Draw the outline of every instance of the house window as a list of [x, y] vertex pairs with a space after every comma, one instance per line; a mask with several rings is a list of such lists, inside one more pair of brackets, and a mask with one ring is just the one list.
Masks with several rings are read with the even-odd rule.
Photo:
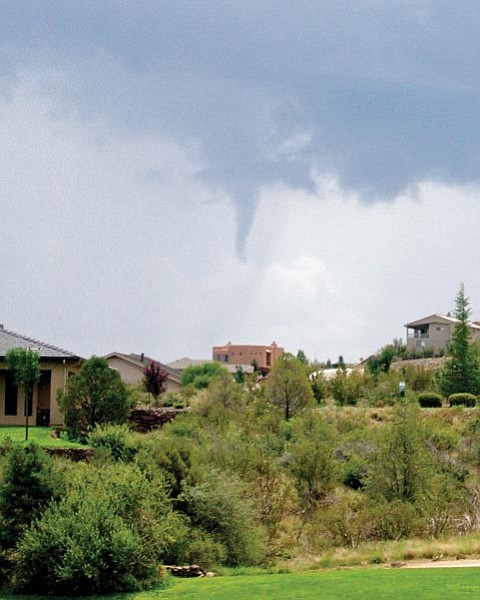
[[17, 416], [18, 406], [17, 398], [18, 396], [18, 389], [15, 384], [13, 375], [8, 370], [5, 374], [5, 416]]
[[218, 354], [216, 355], [214, 355], [214, 360], [219, 362], [223, 362], [227, 363], [229, 359], [228, 355]]

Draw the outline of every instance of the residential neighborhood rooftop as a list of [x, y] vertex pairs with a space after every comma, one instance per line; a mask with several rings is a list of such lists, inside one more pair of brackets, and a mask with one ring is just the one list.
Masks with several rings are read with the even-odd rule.
[[113, 357], [120, 357], [124, 360], [138, 367], [142, 367], [143, 368], [150, 365], [152, 362], [156, 362], [163, 369], [168, 373], [169, 377], [179, 382], [180, 381], [180, 377], [178, 372], [170, 366], [152, 358], [142, 354], [131, 353], [127, 354], [115, 351], [106, 355], [105, 358], [107, 361]]
[[[412, 328], [426, 324], [438, 322], [440, 323], [444, 322], [453, 323], [451, 324], [458, 323], [458, 319], [454, 318], [450, 314], [444, 315], [436, 313], [416, 320], [406, 324], [404, 326], [408, 328]], [[473, 321], [468, 323], [471, 328], [480, 330], [480, 321]]]
[[38, 353], [40, 358], [60, 359], [78, 360], [80, 357], [72, 352], [65, 350], [51, 344], [43, 342], [27, 336], [22, 335], [6, 329], [0, 323], [0, 358], [4, 358], [8, 351], [17, 348], [31, 349]]

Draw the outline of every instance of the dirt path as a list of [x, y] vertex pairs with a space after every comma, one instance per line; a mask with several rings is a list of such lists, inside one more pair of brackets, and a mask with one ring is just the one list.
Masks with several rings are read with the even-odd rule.
[[461, 559], [459, 560], [443, 560], [433, 561], [411, 562], [404, 563], [401, 568], [448, 568], [471, 567], [480, 567], [480, 559]]

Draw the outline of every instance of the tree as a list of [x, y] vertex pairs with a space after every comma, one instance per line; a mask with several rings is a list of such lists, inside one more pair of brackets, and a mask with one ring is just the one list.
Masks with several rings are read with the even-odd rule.
[[192, 386], [197, 389], [203, 389], [208, 387], [211, 381], [226, 371], [219, 362], [207, 362], [201, 364], [188, 366], [183, 372], [181, 376], [181, 380], [182, 386]]
[[40, 379], [40, 371], [38, 354], [32, 350], [21, 348], [15, 348], [6, 353], [5, 358], [8, 368], [12, 372], [17, 386], [22, 388], [24, 392], [25, 438], [28, 441], [28, 434], [29, 416], [32, 411], [32, 403], [34, 386]]
[[305, 353], [302, 349], [298, 349], [296, 357], [298, 361], [305, 365], [308, 365], [308, 359]]
[[339, 368], [334, 378], [330, 380], [329, 385], [330, 392], [338, 405], [355, 405], [357, 402], [361, 394], [362, 386], [362, 377], [356, 371], [349, 374], [344, 370]]
[[[367, 362], [367, 367], [370, 373], [375, 376], [380, 372], [388, 373], [390, 369], [391, 364], [395, 356], [395, 350], [394, 345], [387, 345], [380, 349], [377, 354], [369, 358]], [[398, 340], [394, 340], [395, 343]]]
[[446, 396], [456, 393], [466, 392], [478, 395], [480, 391], [480, 367], [476, 350], [470, 343], [471, 331], [469, 324], [470, 311], [469, 300], [465, 295], [464, 286], [462, 282], [457, 295], [454, 316], [458, 321], [453, 331], [449, 347], [451, 357], [446, 363], [440, 374], [439, 381], [440, 391]]
[[67, 430], [72, 437], [85, 439], [92, 430], [99, 424], [111, 423], [118, 424], [124, 423], [128, 418], [131, 407], [131, 402], [125, 385], [122, 381], [118, 372], [110, 368], [105, 359], [94, 356], [88, 360], [84, 362], [79, 373], [68, 379], [66, 387], [59, 394], [59, 406], [64, 413]]
[[313, 397], [312, 390], [303, 366], [296, 358], [286, 352], [276, 361], [266, 381], [266, 395], [269, 400], [284, 410], [286, 420], [302, 409]]
[[153, 396], [155, 405], [157, 403], [158, 399], [166, 390], [165, 384], [168, 378], [168, 374], [166, 370], [162, 368], [158, 362], [153, 361], [143, 369], [143, 383], [145, 390]]
[[337, 472], [334, 456], [335, 445], [332, 433], [322, 416], [317, 412], [307, 410], [299, 418], [294, 427], [294, 440], [290, 447], [289, 468], [293, 476], [300, 502], [306, 516], [310, 516], [315, 509], [325, 498], [335, 485]]
[[426, 445], [425, 433], [421, 423], [420, 411], [419, 407], [404, 400], [399, 403], [395, 409], [392, 422], [383, 429], [380, 434], [377, 448], [371, 459], [371, 469], [367, 487], [370, 495], [383, 497], [387, 502], [398, 501], [412, 504], [420, 500], [428, 488], [431, 477], [431, 473]]
[[313, 395], [318, 404], [319, 404], [326, 398], [328, 386], [325, 377], [320, 370], [310, 374], [309, 379]]

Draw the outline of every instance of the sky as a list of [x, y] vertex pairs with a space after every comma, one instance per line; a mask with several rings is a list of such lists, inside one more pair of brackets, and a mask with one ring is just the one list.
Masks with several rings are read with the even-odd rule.
[[480, 5], [470, 0], [304, 0], [300, 3], [284, 0], [138, 0], [134, 2], [106, 0], [1, 0], [0, 13], [0, 321], [8, 329], [55, 344], [86, 357], [114, 351], [144, 353], [165, 363], [181, 357], [210, 358], [212, 346], [233, 343], [270, 344], [273, 340], [293, 353], [302, 348], [309, 358], [322, 361], [342, 356], [352, 363], [405, 334], [404, 324], [426, 315], [451, 311], [460, 282], [464, 283], [474, 318], [480, 319], [480, 281], [477, 268], [480, 226]]

